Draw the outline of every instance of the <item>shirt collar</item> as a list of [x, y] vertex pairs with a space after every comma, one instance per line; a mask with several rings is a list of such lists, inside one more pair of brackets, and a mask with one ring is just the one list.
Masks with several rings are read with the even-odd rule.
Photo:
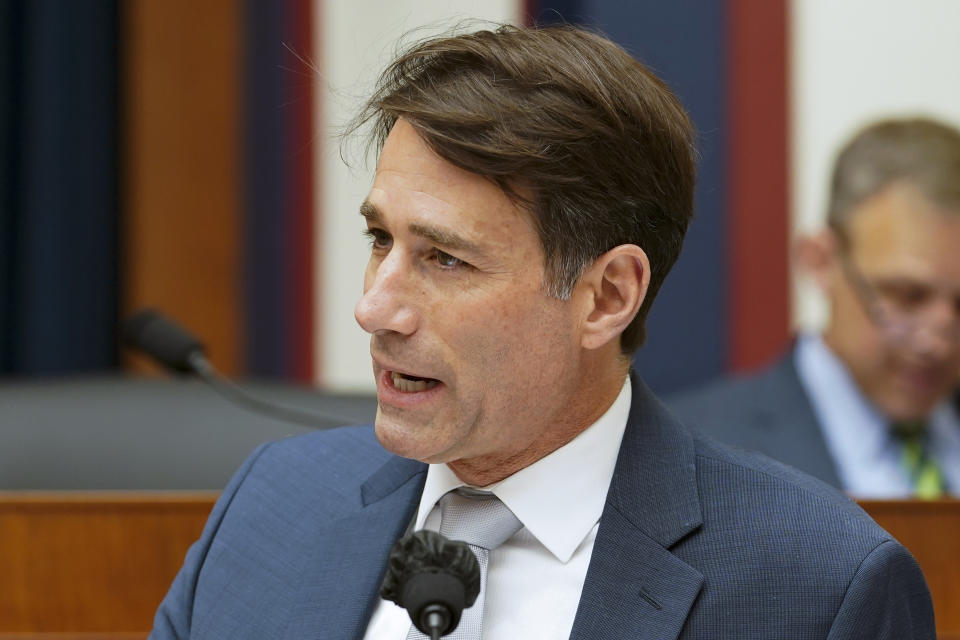
[[809, 397], [823, 429], [828, 447], [837, 458], [860, 458], [865, 464], [880, 455], [882, 451], [891, 445], [888, 420], [864, 395], [844, 364], [825, 343], [819, 334], [805, 334], [798, 339], [796, 362], [799, 378]]
[[[615, 466], [631, 403], [631, 385], [628, 377], [617, 398], [603, 416], [565, 445], [501, 481], [485, 488], [499, 497], [522, 522], [525, 528], [561, 562], [566, 563], [600, 518]], [[414, 529], [421, 529], [434, 506], [444, 494], [464, 484], [446, 464], [430, 464], [416, 519]]]

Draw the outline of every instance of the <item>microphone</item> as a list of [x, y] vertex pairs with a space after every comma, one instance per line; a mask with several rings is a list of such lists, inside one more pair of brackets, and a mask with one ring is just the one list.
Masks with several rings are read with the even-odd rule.
[[380, 590], [381, 597], [394, 602], [406, 609], [415, 627], [433, 640], [452, 633], [459, 623], [463, 609], [474, 605], [480, 591], [481, 579], [479, 563], [467, 543], [450, 540], [433, 531], [422, 530], [404, 536], [394, 544], [389, 555], [387, 571]]
[[205, 356], [205, 345], [183, 328], [156, 310], [147, 308], [141, 310], [128, 319], [123, 328], [123, 341], [128, 346], [137, 348], [151, 357], [160, 364], [173, 371], [180, 373], [196, 373], [211, 366]]
[[146, 308], [137, 312], [124, 323], [122, 339], [126, 346], [141, 351], [166, 368], [180, 374], [195, 374], [227, 400], [243, 408], [272, 418], [316, 428], [328, 424], [344, 425], [353, 424], [354, 420], [329, 414], [286, 407], [254, 397], [238, 385], [218, 372], [206, 357], [204, 344], [185, 329], [155, 309]]

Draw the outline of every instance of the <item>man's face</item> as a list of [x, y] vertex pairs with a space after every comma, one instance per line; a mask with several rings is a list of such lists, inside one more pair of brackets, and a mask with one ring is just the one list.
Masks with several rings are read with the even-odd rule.
[[[892, 419], [921, 419], [954, 388], [960, 366], [960, 215], [940, 210], [908, 185], [892, 185], [866, 201], [852, 213], [848, 228], [849, 248], [845, 258], [841, 249], [834, 258], [826, 289], [831, 302], [830, 323], [825, 334], [826, 341], [845, 362], [866, 396]], [[865, 308], [872, 307], [882, 312], [871, 317]]]
[[456, 167], [437, 156], [402, 118], [393, 128], [380, 155], [374, 184], [361, 211], [366, 219], [372, 248], [364, 283], [364, 294], [354, 310], [359, 324], [371, 334], [371, 352], [378, 393], [377, 437], [387, 449], [403, 456], [433, 463], [485, 458], [500, 464], [567, 424], [585, 419], [591, 410], [584, 407], [577, 321], [573, 303], [552, 298], [543, 293], [544, 261], [540, 241], [527, 215], [489, 180]]

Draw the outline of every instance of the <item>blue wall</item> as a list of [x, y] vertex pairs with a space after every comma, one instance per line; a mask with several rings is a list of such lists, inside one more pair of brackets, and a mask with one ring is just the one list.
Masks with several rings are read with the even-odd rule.
[[587, 0], [568, 2], [543, 0], [534, 15], [539, 23], [562, 21], [594, 26], [620, 44], [673, 88], [688, 110], [698, 130], [700, 155], [696, 196], [696, 213], [680, 257], [659, 294], [648, 321], [648, 341], [635, 358], [635, 367], [656, 392], [669, 392], [721, 374], [725, 371], [726, 295], [724, 205], [726, 199], [723, 163], [725, 148], [725, 82], [724, 3], [720, 0], [640, 0], [629, 2], [614, 0]]

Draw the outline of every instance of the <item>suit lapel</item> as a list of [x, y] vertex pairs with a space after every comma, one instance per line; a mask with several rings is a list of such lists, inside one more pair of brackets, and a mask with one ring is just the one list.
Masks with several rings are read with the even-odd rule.
[[386, 565], [386, 559], [393, 544], [404, 532], [412, 518], [419, 501], [426, 475], [426, 465], [394, 456], [359, 488], [358, 509], [344, 517], [325, 523], [318, 528], [311, 553], [304, 559], [300, 584], [295, 592], [297, 601], [292, 608], [292, 615], [282, 637], [291, 640], [347, 640], [361, 637], [378, 598], [378, 592]]
[[631, 411], [605, 505], [571, 636], [575, 640], [611, 640], [622, 638], [645, 640], [669, 640], [677, 638], [703, 583], [703, 576], [670, 552], [670, 547], [703, 524], [696, 481], [695, 453], [691, 436], [680, 427], [642, 382], [634, 378]]
[[795, 466], [836, 487], [842, 486], [836, 467], [828, 450], [821, 427], [799, 378], [794, 361], [795, 353], [795, 348], [777, 363], [764, 380], [764, 384], [769, 386], [769, 391], [760, 390], [757, 400], [758, 404], [752, 427], [763, 444], [759, 449], [771, 457], [787, 464]]
[[[704, 581], [701, 574], [669, 552], [675, 543], [698, 528], [702, 522], [696, 483], [695, 459], [692, 440], [640, 380], [634, 379], [631, 411], [608, 494], [571, 636], [574, 640], [612, 640], [620, 638], [643, 640], [668, 640], [677, 638]], [[281, 637], [290, 640], [348, 640], [362, 637], [373, 609], [391, 545], [404, 533], [417, 507], [426, 475], [426, 465], [394, 456], [359, 488], [358, 509], [318, 527], [311, 553], [306, 554], [289, 621]]]

